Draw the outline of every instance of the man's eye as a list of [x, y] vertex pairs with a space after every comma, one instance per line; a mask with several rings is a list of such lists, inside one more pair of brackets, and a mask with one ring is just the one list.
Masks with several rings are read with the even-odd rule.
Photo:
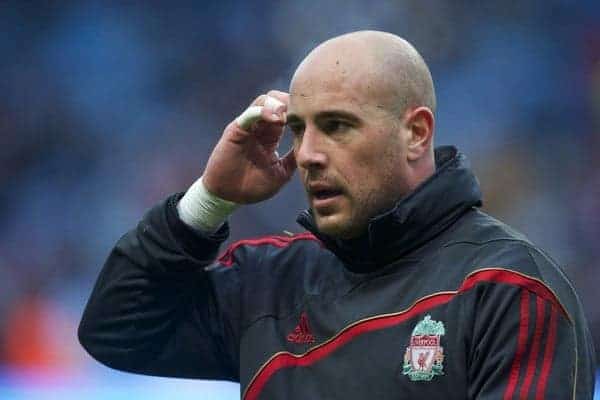
[[329, 120], [324, 123], [323, 130], [324, 132], [331, 133], [343, 132], [347, 130], [350, 126], [349, 124], [343, 121], [337, 120]]

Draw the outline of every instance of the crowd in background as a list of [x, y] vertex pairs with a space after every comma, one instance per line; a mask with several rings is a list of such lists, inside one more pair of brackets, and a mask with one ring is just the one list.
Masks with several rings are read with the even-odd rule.
[[[437, 92], [436, 144], [456, 144], [470, 159], [484, 191], [484, 209], [513, 225], [558, 260], [580, 294], [597, 346], [600, 350], [600, 307], [597, 294], [600, 283], [600, 3], [591, 0], [574, 3], [560, 0], [507, 2], [401, 1], [366, 2], [357, 0], [315, 2], [241, 1], [207, 2], [86, 2], [82, 1], [36, 2], [7, 1], [0, 3], [0, 343], [0, 366], [5, 370], [80, 371], [93, 363], [76, 342], [76, 327], [94, 281], [111, 247], [126, 230], [133, 228], [146, 209], [173, 192], [185, 190], [199, 175], [223, 128], [258, 95], [270, 89], [285, 90], [296, 65], [312, 47], [331, 36], [362, 28], [390, 31], [410, 40], [430, 64]], [[296, 213], [306, 206], [301, 185], [295, 180], [276, 197], [260, 205], [240, 208], [232, 217], [232, 240], [269, 233], [302, 230], [295, 222]]]

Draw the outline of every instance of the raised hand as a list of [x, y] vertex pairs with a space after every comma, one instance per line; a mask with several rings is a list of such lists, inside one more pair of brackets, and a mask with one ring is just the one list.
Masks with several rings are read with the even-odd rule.
[[[284, 184], [288, 182], [297, 167], [292, 150], [282, 157], [276, 151], [284, 130], [289, 94], [278, 91], [270, 91], [265, 95], [261, 95], [253, 101], [250, 107], [258, 107], [249, 110], [226, 127], [221, 138], [212, 152], [203, 175], [203, 182], [207, 190], [220, 198], [240, 204], [256, 203], [268, 199], [278, 192]], [[252, 111], [257, 111], [256, 118], [252, 118]]]

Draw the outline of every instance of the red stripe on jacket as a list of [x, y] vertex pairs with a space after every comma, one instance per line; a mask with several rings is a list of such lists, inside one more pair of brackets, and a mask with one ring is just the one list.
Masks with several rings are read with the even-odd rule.
[[545, 396], [545, 392], [552, 364], [556, 342], [557, 326], [557, 316], [558, 312], [555, 307], [551, 307], [550, 324], [544, 357], [541, 370], [536, 389], [536, 400], [543, 400]]
[[234, 262], [233, 254], [240, 246], [251, 246], [270, 245], [281, 248], [285, 247], [298, 240], [311, 240], [321, 242], [311, 233], [308, 232], [299, 234], [291, 236], [269, 236], [253, 239], [247, 239], [238, 241], [229, 246], [227, 250], [216, 260], [221, 264], [225, 266], [231, 266]]
[[536, 318], [534, 328], [534, 334], [526, 371], [524, 381], [521, 388], [520, 395], [520, 399], [527, 399], [532, 382], [535, 374], [541, 339], [544, 329], [545, 307], [545, 302], [542, 298], [536, 297]]
[[529, 292], [523, 289], [521, 293], [519, 330], [518, 334], [517, 347], [509, 375], [509, 379], [503, 398], [504, 400], [508, 400], [512, 399], [515, 390], [519, 379], [521, 361], [526, 349], [529, 325]]

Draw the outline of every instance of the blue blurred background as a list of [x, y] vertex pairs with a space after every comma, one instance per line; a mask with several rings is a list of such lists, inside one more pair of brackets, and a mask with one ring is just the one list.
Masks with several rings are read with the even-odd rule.
[[[437, 144], [457, 144], [470, 158], [483, 186], [486, 209], [519, 229], [561, 262], [581, 295], [598, 350], [600, 346], [600, 308], [597, 295], [600, 274], [600, 2], [559, 0], [506, 2], [406, 1], [234, 1], [204, 2], [154, 1], [136, 2], [64, 1], [56, 2], [0, 1], [0, 196], [3, 206], [0, 210], [0, 398], [5, 399], [236, 399], [239, 395], [235, 384], [140, 377], [109, 370], [90, 359], [76, 342], [76, 326], [99, 269], [114, 242], [139, 219], [146, 209], [174, 191], [185, 190], [199, 175], [224, 126], [256, 96], [272, 88], [285, 90], [296, 65], [313, 46], [332, 36], [358, 29], [386, 30], [404, 36], [418, 48], [431, 67], [438, 93]], [[232, 218], [232, 240], [285, 230], [301, 231], [294, 218], [305, 205], [304, 195], [296, 180], [271, 201], [239, 210]]]

